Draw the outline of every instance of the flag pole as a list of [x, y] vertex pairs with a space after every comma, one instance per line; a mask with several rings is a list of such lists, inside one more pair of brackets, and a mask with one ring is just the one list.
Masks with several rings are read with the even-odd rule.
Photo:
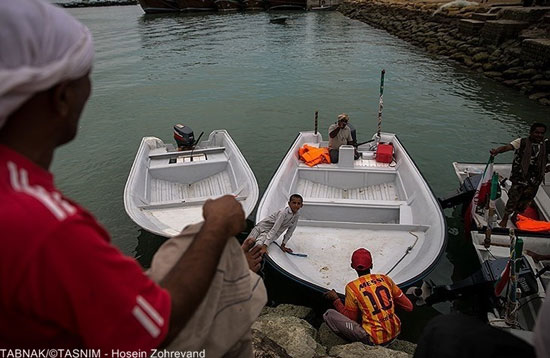
[[384, 68], [381, 72], [380, 88], [379, 105], [378, 116], [377, 137], [377, 145], [380, 141], [381, 130], [382, 116], [383, 104], [383, 100], [384, 80], [385, 70]]
[[314, 122], [314, 134], [317, 135], [318, 127], [318, 111], [315, 111]]

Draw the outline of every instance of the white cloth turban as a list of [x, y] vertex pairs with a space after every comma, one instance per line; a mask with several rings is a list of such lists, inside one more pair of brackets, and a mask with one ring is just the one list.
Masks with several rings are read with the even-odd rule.
[[0, 0], [0, 130], [5, 123], [8, 116], [16, 110], [35, 93], [45, 90], [62, 81], [76, 79], [85, 75], [91, 69], [94, 51], [91, 34], [86, 27], [62, 9], [41, 0]]

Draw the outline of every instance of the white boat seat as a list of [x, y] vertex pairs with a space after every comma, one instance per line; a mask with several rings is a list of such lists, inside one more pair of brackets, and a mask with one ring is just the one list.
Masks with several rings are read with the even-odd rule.
[[410, 206], [405, 204], [406, 205], [400, 205], [399, 219], [399, 223], [402, 224], [413, 224], [413, 219], [412, 210]]
[[150, 154], [149, 157], [151, 159], [160, 159], [169, 158], [182, 155], [199, 154], [210, 153], [221, 152], [225, 151], [225, 147], [213, 147], [211, 148], [199, 148], [194, 150], [178, 151], [172, 152], [154, 153]]
[[[411, 210], [406, 201], [396, 200], [383, 200], [343, 199], [316, 198], [304, 197], [304, 205], [324, 205], [329, 204], [334, 205], [334, 204], [351, 207], [356, 206], [382, 206], [405, 207], [410, 211]], [[411, 217], [413, 212], [410, 212]]]
[[[181, 200], [165, 201], [157, 202], [139, 206], [137, 208], [147, 210], [154, 209], [162, 209], [174, 207], [180, 207], [201, 205], [202, 206], [207, 200], [216, 198], [212, 197], [210, 198], [193, 198]], [[241, 201], [245, 200], [248, 196], [239, 196], [235, 198], [237, 201]]]

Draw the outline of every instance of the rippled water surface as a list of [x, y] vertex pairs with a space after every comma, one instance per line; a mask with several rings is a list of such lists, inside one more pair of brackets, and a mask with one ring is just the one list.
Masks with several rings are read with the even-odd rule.
[[[64, 192], [88, 208], [111, 233], [115, 244], [126, 254], [137, 256], [147, 254], [147, 243], [138, 227], [128, 218], [124, 210], [122, 195], [127, 176], [142, 136], [152, 135], [171, 142], [173, 124], [180, 122], [192, 127], [196, 134], [222, 128], [229, 131], [255, 172], [262, 193], [299, 130], [312, 130], [314, 111], [319, 110], [322, 134], [341, 112], [347, 112], [357, 130], [359, 141], [369, 139], [376, 128], [380, 71], [386, 69], [383, 121], [383, 130], [397, 133], [438, 197], [443, 196], [458, 186], [451, 165], [453, 161], [486, 161], [489, 148], [525, 134], [531, 122], [540, 121], [549, 124], [550, 110], [531, 101], [514, 91], [459, 67], [441, 57], [433, 57], [382, 31], [332, 12], [203, 14], [146, 16], [138, 6], [74, 9], [69, 10], [92, 30], [97, 53], [93, 73], [94, 90], [82, 118], [78, 138], [57, 152], [53, 168], [58, 184]], [[450, 282], [456, 253], [450, 250], [432, 276], [438, 282]], [[456, 238], [460, 224], [455, 218], [450, 217], [451, 239]], [[270, 17], [288, 16], [287, 25], [269, 23]], [[457, 243], [450, 243], [449, 250], [456, 248]]]

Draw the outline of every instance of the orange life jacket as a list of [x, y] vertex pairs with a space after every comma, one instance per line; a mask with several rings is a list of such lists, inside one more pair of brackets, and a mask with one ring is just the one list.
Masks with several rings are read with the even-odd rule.
[[517, 222], [515, 223], [518, 229], [527, 231], [536, 232], [541, 232], [550, 231], [550, 222], [534, 220], [526, 217], [518, 213], [517, 218]]
[[304, 161], [307, 165], [311, 167], [323, 163], [331, 163], [328, 148], [319, 148], [310, 146], [306, 144], [303, 147], [299, 148], [299, 158]]

